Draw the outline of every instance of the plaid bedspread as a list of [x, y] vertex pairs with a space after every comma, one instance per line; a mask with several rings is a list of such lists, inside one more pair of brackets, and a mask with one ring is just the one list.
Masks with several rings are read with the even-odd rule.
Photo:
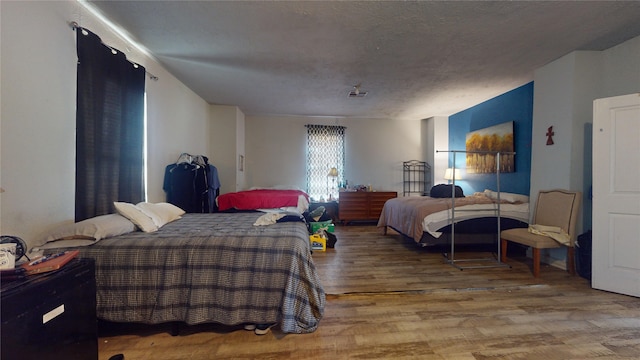
[[277, 323], [282, 331], [288, 333], [306, 333], [315, 331], [324, 312], [325, 294], [311, 257], [307, 228], [300, 222], [279, 223], [267, 226], [252, 226], [261, 213], [225, 213], [199, 214], [187, 213], [181, 219], [166, 225], [154, 233], [137, 232], [101, 240], [94, 245], [78, 248], [81, 257], [95, 258], [96, 264], [98, 318], [116, 322], [138, 322], [152, 324], [177, 321], [189, 324], [212, 323], [235, 325], [246, 323]]

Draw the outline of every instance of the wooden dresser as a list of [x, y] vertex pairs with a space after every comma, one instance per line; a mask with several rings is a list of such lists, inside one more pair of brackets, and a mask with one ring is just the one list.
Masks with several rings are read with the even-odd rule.
[[339, 199], [339, 206], [338, 214], [340, 221], [346, 224], [350, 221], [355, 220], [371, 221], [378, 220], [385, 202], [389, 199], [397, 197], [397, 192], [378, 191], [368, 192], [348, 192], [340, 192]]

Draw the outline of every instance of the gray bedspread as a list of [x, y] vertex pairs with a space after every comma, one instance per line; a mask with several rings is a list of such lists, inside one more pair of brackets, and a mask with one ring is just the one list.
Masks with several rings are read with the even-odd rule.
[[97, 299], [98, 317], [107, 321], [122, 322], [138, 322], [152, 324], [177, 321], [189, 324], [214, 323], [233, 325], [248, 323], [277, 323], [282, 331], [288, 333], [306, 333], [315, 331], [324, 312], [325, 294], [312, 259], [306, 226], [300, 222], [279, 223], [267, 226], [252, 226], [261, 213], [234, 213], [194, 214], [190, 213], [152, 233], [137, 232], [101, 240], [94, 245], [78, 248], [81, 256], [96, 259]]

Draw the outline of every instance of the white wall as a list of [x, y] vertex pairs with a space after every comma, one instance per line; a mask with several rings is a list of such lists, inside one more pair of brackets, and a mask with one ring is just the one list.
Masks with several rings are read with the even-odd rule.
[[[236, 112], [236, 122], [237, 126], [236, 131], [236, 153], [237, 155], [234, 160], [236, 164], [236, 180], [235, 187], [236, 191], [240, 190], [245, 188], [246, 182], [245, 177], [246, 171], [244, 168], [244, 158], [246, 157], [245, 150], [245, 116], [243, 112], [238, 108]], [[240, 157], [242, 157], [242, 166], [240, 163]]]
[[[601, 52], [582, 52], [569, 54], [536, 71], [534, 83], [534, 101], [532, 139], [532, 161], [530, 194], [536, 194], [542, 189], [561, 188], [580, 191], [584, 191], [584, 132], [585, 124], [592, 122], [592, 100], [597, 98], [601, 88]], [[547, 145], [547, 128], [553, 126], [553, 145]]]
[[0, 1], [1, 49], [1, 102], [0, 155], [2, 167], [0, 186], [6, 190], [0, 197], [0, 225], [2, 233], [20, 236], [30, 244], [47, 230], [64, 223], [74, 222], [76, 66], [75, 34], [67, 23], [73, 21], [99, 35], [106, 44], [125, 51], [128, 58], [146, 67], [147, 71], [159, 77], [157, 82], [147, 80], [149, 135], [149, 201], [161, 201], [165, 199], [162, 184], [165, 165], [175, 161], [181, 152], [205, 154], [209, 151], [208, 132], [209, 105], [169, 74], [156, 62], [112, 32], [108, 27], [75, 1], [14, 2]]
[[449, 118], [444, 116], [436, 116], [423, 120], [423, 151], [425, 154], [425, 159], [432, 167], [432, 185], [447, 183], [443, 176], [448, 165], [448, 153], [444, 152], [449, 149], [449, 134], [448, 123]]
[[245, 173], [246, 188], [257, 186], [271, 186], [280, 185], [295, 186], [301, 189], [306, 189], [305, 176], [306, 152], [306, 131], [305, 124], [314, 123], [312, 119], [301, 117], [261, 117], [247, 116], [245, 122], [246, 145], [245, 163], [246, 175]]
[[32, 232], [33, 227], [50, 219], [60, 219], [62, 214], [73, 212], [73, 190], [75, 141], [68, 141], [74, 137], [75, 124], [64, 119], [75, 119], [75, 71], [76, 63], [74, 34], [64, 21], [68, 12], [51, 3], [44, 4], [9, 2], [0, 2], [1, 12], [1, 48], [2, 60], [1, 77], [2, 97], [1, 112], [2, 122], [1, 135], [2, 178], [0, 182], [5, 191], [2, 195], [2, 233], [21, 236]]
[[603, 52], [603, 84], [601, 97], [608, 97], [636, 93], [640, 88], [640, 36], [637, 37], [609, 49]]
[[159, 202], [166, 201], [166, 194], [162, 188], [163, 184], [165, 166], [175, 162], [181, 153], [210, 156], [209, 125], [209, 107], [207, 103], [168, 73], [163, 70], [155, 69], [152, 73], [160, 78], [157, 82], [147, 80], [146, 89], [147, 93], [148, 149], [148, 202]]
[[[534, 77], [534, 99], [532, 149], [531, 194], [537, 194], [541, 189], [560, 188], [583, 191], [584, 210], [589, 212], [590, 206], [587, 184], [591, 184], [589, 168], [592, 161], [584, 158], [591, 147], [589, 134], [585, 135], [593, 121], [593, 100], [598, 98], [640, 92], [640, 36], [624, 43], [601, 52], [573, 52], [537, 70]], [[548, 251], [545, 261], [563, 267], [564, 250]], [[553, 126], [555, 145], [546, 146], [546, 131], [549, 126]], [[578, 228], [578, 234], [588, 230], [585, 226], [590, 224], [590, 216], [582, 216]]]
[[581, 233], [591, 228], [591, 222], [592, 200], [590, 196], [590, 189], [592, 182], [592, 138], [593, 108], [593, 99], [599, 98], [603, 91], [602, 71], [593, 71], [593, 69], [602, 69], [602, 63], [603, 59], [602, 52], [590, 52], [580, 51], [575, 53], [576, 57], [576, 74], [581, 74], [575, 78], [573, 135], [572, 161], [571, 188], [579, 188], [583, 192], [582, 211], [582, 219], [579, 223], [581, 227]]
[[412, 121], [385, 119], [344, 119], [284, 116], [262, 117], [246, 116], [246, 158], [248, 171], [246, 175], [247, 187], [258, 186], [290, 185], [306, 189], [305, 173], [306, 165], [306, 124], [335, 125], [345, 126], [345, 172], [344, 177], [351, 184], [371, 184], [373, 189], [402, 192], [402, 162], [413, 159], [422, 160], [420, 120]]
[[[592, 120], [592, 116], [585, 116], [579, 109], [584, 106], [584, 97], [598, 90], [598, 71], [584, 71], [591, 67], [581, 66], [583, 62], [598, 66], [599, 52], [582, 53], [574, 52], [536, 71], [534, 83], [534, 103], [532, 137], [532, 161], [530, 194], [536, 195], [542, 189], [560, 188], [577, 191], [583, 191], [584, 137], [584, 125]], [[565, 267], [566, 249], [548, 250], [543, 255], [543, 261], [562, 267]], [[547, 145], [547, 128], [553, 126], [553, 145]], [[578, 221], [578, 233], [582, 233], [582, 221]], [[583, 95], [582, 99], [577, 95]]]
[[345, 173], [350, 184], [371, 184], [374, 189], [396, 191], [402, 194], [403, 182], [402, 162], [411, 159], [422, 160], [420, 120], [413, 121], [384, 119], [348, 119], [343, 123], [347, 126], [346, 147], [346, 169]]
[[[534, 103], [533, 120], [531, 194], [537, 194], [539, 190], [556, 187], [589, 191], [583, 188], [584, 147], [590, 145], [584, 143], [584, 130], [586, 125], [593, 122], [593, 99], [640, 92], [640, 36], [601, 52], [589, 52], [581, 51], [573, 52], [536, 70], [534, 78]], [[546, 131], [549, 126], [554, 126], [554, 145], [546, 146]]]
[[[574, 55], [568, 55], [536, 71], [534, 81], [534, 98], [532, 136], [532, 157], [530, 194], [537, 194], [540, 189], [561, 188], [570, 189], [572, 125], [573, 121], [573, 103]], [[546, 133], [549, 126], [553, 126], [554, 138], [554, 145], [546, 146], [547, 137]]]
[[211, 124], [210, 137], [210, 142], [211, 156], [209, 161], [217, 168], [221, 184], [220, 193], [234, 192], [243, 188], [245, 180], [246, 166], [244, 171], [239, 171], [239, 156], [244, 154], [244, 137], [245, 117], [238, 107], [234, 106], [220, 105], [210, 105], [210, 120]]

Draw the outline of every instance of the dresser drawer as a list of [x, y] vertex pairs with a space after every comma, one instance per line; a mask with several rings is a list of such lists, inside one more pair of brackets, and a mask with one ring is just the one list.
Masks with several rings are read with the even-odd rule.
[[397, 197], [397, 192], [341, 192], [339, 199], [339, 219], [346, 224], [349, 221], [354, 220], [373, 221], [378, 219], [379, 217], [385, 202], [391, 198]]

